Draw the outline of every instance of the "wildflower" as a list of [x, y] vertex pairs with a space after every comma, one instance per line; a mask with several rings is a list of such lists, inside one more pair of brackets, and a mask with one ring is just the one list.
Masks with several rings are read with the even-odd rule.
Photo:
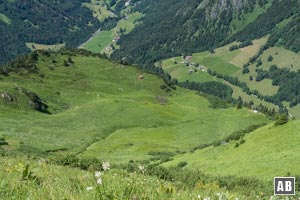
[[197, 197], [199, 199], [201, 199], [201, 195], [198, 194]]
[[93, 187], [87, 187], [86, 190], [89, 191], [93, 189]]
[[40, 166], [44, 166], [46, 162], [44, 159], [40, 159], [39, 158], [38, 163]]
[[97, 178], [101, 177], [101, 172], [100, 171], [96, 171], [95, 173], [95, 177], [97, 177]]
[[104, 171], [106, 171], [110, 169], [110, 163], [108, 162], [103, 162], [102, 167]]
[[145, 171], [145, 166], [140, 165], [139, 168], [139, 169], [144, 175]]
[[100, 176], [97, 180], [97, 184], [100, 185], [102, 185], [102, 178]]

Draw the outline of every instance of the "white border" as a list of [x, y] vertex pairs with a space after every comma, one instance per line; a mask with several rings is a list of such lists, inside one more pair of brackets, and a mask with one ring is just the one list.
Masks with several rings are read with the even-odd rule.
[[[296, 185], [295, 182], [295, 177], [274, 177], [274, 183], [273, 181], [274, 189], [274, 196], [294, 196], [295, 194], [295, 189]], [[275, 189], [276, 184], [275, 186], [275, 179], [278, 178], [289, 178], [294, 180], [294, 189], [293, 194], [275, 194], [276, 188]]]

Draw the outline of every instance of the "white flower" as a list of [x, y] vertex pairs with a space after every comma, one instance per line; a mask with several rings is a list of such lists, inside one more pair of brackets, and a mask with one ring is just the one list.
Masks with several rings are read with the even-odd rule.
[[96, 171], [95, 173], [95, 177], [97, 177], [97, 178], [101, 177], [101, 172], [100, 171]]
[[97, 179], [97, 183], [98, 185], [102, 185], [102, 178], [101, 177]]
[[93, 189], [93, 187], [87, 187], [86, 190], [89, 191]]
[[38, 162], [38, 163], [40, 166], [44, 166], [46, 163], [47, 162], [43, 159], [39, 159]]
[[106, 171], [110, 169], [110, 163], [108, 162], [103, 162], [102, 167], [104, 171]]
[[201, 197], [201, 195], [198, 194], [197, 197], [199, 200]]
[[145, 166], [140, 165], [139, 167], [138, 167], [141, 172], [144, 173], [145, 173]]

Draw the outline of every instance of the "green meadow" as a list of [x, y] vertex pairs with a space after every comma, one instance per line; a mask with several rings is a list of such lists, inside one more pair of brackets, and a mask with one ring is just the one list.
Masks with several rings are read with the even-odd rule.
[[300, 136], [299, 132], [300, 128], [300, 122], [297, 120], [282, 126], [276, 127], [271, 124], [261, 128], [244, 137], [244, 143], [240, 144], [240, 141], [231, 141], [230, 143], [215, 147], [212, 146], [195, 152], [176, 156], [173, 161], [165, 164], [166, 166], [175, 165], [179, 162], [184, 161], [188, 163], [187, 168], [197, 168], [205, 172], [220, 175], [232, 175], [254, 177], [271, 181], [274, 176], [299, 175], [299, 161], [298, 156]]
[[120, 33], [119, 33], [121, 29], [125, 31], [123, 34], [126, 34], [132, 31], [136, 24], [136, 20], [140, 19], [143, 15], [143, 14], [136, 12], [137, 13], [133, 13], [126, 15], [125, 19], [119, 20], [117, 26], [109, 30], [102, 31], [96, 34], [89, 40], [83, 45], [83, 48], [96, 53], [102, 53], [104, 52], [110, 54], [112, 50], [112, 49], [108, 50], [107, 47], [112, 47], [110, 46], [115, 45], [115, 48], [118, 48], [114, 41], [112, 40], [114, 40], [116, 36], [120, 36]]
[[[215, 49], [213, 54], [208, 51], [197, 53], [192, 54], [192, 59], [188, 62], [193, 63], [197, 63], [206, 68], [217, 72], [221, 74], [236, 77], [241, 81], [246, 83], [248, 87], [252, 90], [258, 90], [261, 94], [268, 95], [274, 95], [278, 91], [278, 87], [272, 85], [272, 81], [269, 79], [264, 79], [263, 81], [257, 82], [255, 80], [256, 74], [255, 70], [256, 68], [254, 64], [249, 67], [250, 71], [248, 74], [242, 74], [242, 70], [243, 64], [247, 63], [250, 58], [258, 53], [260, 47], [266, 43], [268, 37], [264, 37], [253, 41], [253, 45], [231, 51], [229, 50], [230, 46], [240, 44], [235, 42], [225, 46]], [[253, 101], [256, 106], [260, 104], [264, 105], [268, 107], [277, 109], [277, 106], [260, 99], [253, 95], [249, 95], [242, 91], [242, 89], [229, 83], [226, 81], [217, 78], [210, 75], [206, 72], [191, 66], [186, 66], [182, 57], [174, 57], [161, 62], [162, 68], [172, 76], [180, 81], [184, 81], [187, 80], [191, 81], [200, 82], [219, 81], [230, 86], [233, 90], [233, 97], [237, 99], [240, 95], [245, 101]], [[249, 80], [251, 75], [254, 80]], [[191, 69], [193, 72], [189, 73]]]
[[107, 31], [102, 31], [99, 33], [95, 35], [88, 41], [84, 44], [83, 48], [96, 53], [101, 53], [104, 49], [110, 45], [113, 39], [115, 34], [114, 29]]
[[[0, 117], [0, 134], [10, 144], [5, 148], [20, 152], [43, 154], [49, 152], [72, 153], [85, 157], [99, 158], [112, 161], [116, 163], [125, 163], [132, 159], [137, 160], [149, 159], [151, 152], [174, 152], [187, 151], [196, 146], [214, 141], [235, 131], [244, 129], [251, 125], [270, 121], [261, 115], [256, 115], [246, 109], [238, 110], [234, 107], [223, 109], [213, 109], [209, 107], [210, 103], [207, 99], [191, 91], [179, 88], [168, 93], [159, 87], [165, 83], [155, 76], [143, 73], [132, 67], [127, 67], [112, 63], [106, 60], [95, 57], [72, 56], [74, 63], [67, 67], [63, 65], [63, 61], [67, 59], [66, 55], [48, 57], [40, 55], [38, 66], [40, 70], [39, 75], [35, 74], [20, 75], [12, 72], [8, 77], [2, 77], [0, 88], [2, 92], [8, 92], [16, 99], [14, 103], [1, 102], [0, 107], [2, 111]], [[51, 115], [32, 111], [25, 96], [16, 89], [21, 87], [34, 92], [49, 105]], [[144, 77], [143, 81], [138, 78], [142, 73]], [[56, 60], [56, 65], [51, 61]]]

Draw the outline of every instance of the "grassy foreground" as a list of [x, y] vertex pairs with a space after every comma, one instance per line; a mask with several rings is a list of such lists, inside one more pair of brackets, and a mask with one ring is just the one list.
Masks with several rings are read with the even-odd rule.
[[[154, 170], [141, 165], [135, 167], [127, 168], [111, 167], [109, 163], [99, 163], [102, 169], [96, 169], [82, 170], [65, 166], [60, 166], [49, 163], [49, 160], [15, 157], [14, 158], [0, 157], [0, 191], [1, 199], [84, 199], [145, 199], [149, 200], [166, 199], [193, 200], [200, 199], [204, 200], [213, 199], [280, 199], [272, 196], [272, 191], [271, 182], [261, 182], [255, 179], [246, 179], [231, 177], [216, 178], [210, 177], [196, 171], [185, 172], [179, 168], [175, 168], [172, 170]], [[297, 199], [293, 197], [289, 199]]]

